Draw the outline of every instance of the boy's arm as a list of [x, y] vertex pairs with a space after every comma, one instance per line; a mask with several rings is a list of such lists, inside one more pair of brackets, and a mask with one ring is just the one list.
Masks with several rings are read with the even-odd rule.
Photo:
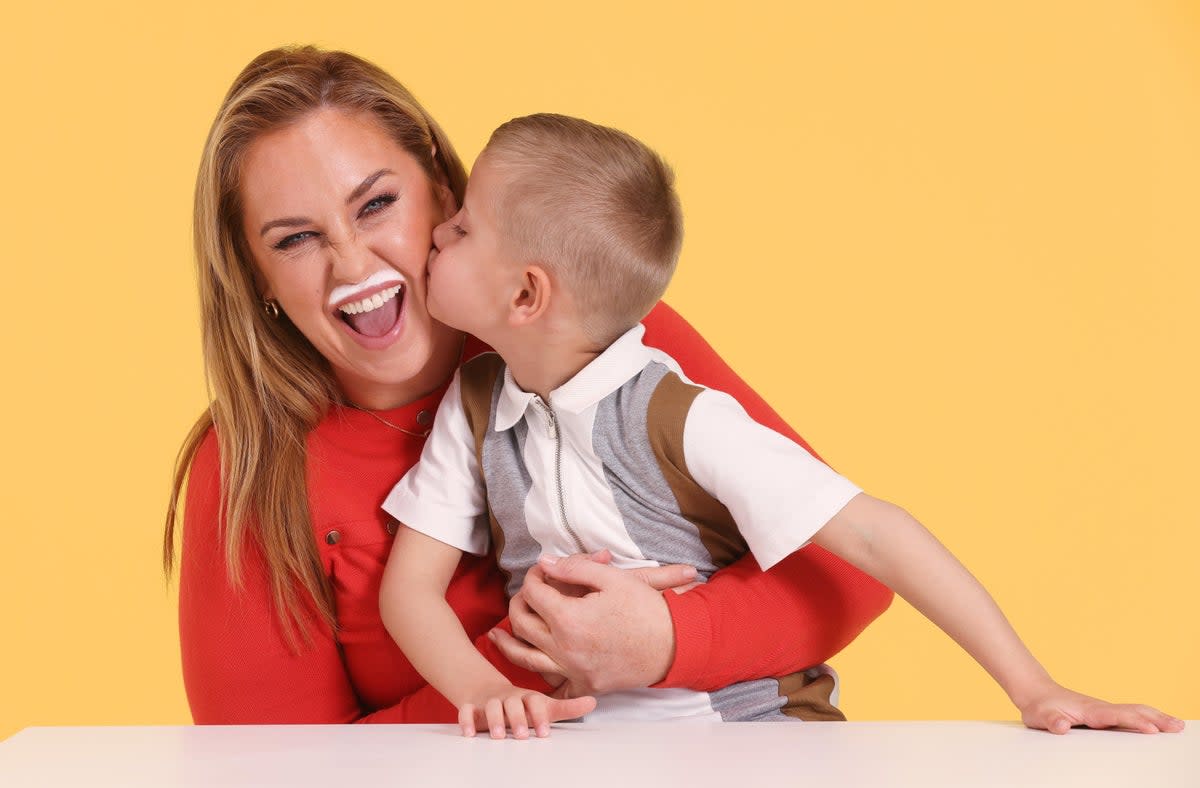
[[1021, 712], [1025, 725], [1064, 734], [1073, 724], [1097, 728], [1117, 727], [1147, 732], [1182, 730], [1182, 722], [1147, 706], [1113, 704], [1076, 693], [1057, 684], [1019, 638], [991, 596], [971, 574], [929, 531], [903, 509], [865, 494], [857, 495], [815, 535], [813, 541], [887, 584], [962, 646], [1001, 686]]
[[459, 721], [465, 735], [475, 735], [476, 711], [481, 712], [494, 738], [503, 738], [506, 720], [517, 738], [526, 738], [530, 723], [540, 737], [548, 733], [549, 722], [581, 716], [595, 705], [591, 699], [558, 700], [517, 688], [476, 650], [444, 596], [463, 551], [404, 526], [397, 533], [381, 585], [380, 612], [386, 628], [414, 666], [428, 682], [460, 710]]

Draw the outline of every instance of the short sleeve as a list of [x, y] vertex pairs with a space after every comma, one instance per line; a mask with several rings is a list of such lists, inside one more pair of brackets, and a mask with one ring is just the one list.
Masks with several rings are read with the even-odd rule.
[[383, 509], [406, 526], [463, 551], [478, 555], [487, 554], [489, 547], [486, 496], [476, 452], [475, 440], [463, 407], [459, 371], [454, 377], [437, 412], [431, 433], [427, 440], [418, 463], [396, 484], [383, 503]]
[[797, 443], [755, 422], [732, 396], [707, 388], [693, 400], [684, 428], [684, 453], [688, 469], [695, 481], [728, 509], [756, 560], [765, 571], [801, 547], [862, 490], [817, 459]]

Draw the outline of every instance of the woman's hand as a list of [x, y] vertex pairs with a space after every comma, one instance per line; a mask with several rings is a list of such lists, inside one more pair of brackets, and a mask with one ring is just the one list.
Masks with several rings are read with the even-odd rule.
[[487, 728], [492, 739], [505, 739], [507, 729], [511, 729], [515, 739], [527, 739], [531, 726], [537, 738], [549, 737], [551, 722], [580, 717], [592, 711], [596, 706], [595, 698], [558, 699], [506, 683], [480, 689], [473, 701], [460, 705], [458, 720], [463, 736], [474, 737], [479, 728]]
[[523, 587], [510, 601], [509, 617], [516, 638], [501, 630], [492, 630], [493, 642], [517, 666], [545, 674], [559, 674], [567, 678], [554, 695], [561, 697], [574, 697], [648, 686], [664, 678], [674, 657], [674, 628], [661, 591], [670, 588], [687, 589], [697, 577], [694, 567], [675, 565], [623, 571], [604, 564], [611, 558], [606, 551], [590, 556], [578, 555], [562, 558], [545, 556], [527, 573]]
[[1139, 704], [1115, 704], [1075, 692], [1052, 682], [1023, 703], [1018, 704], [1024, 724], [1030, 728], [1044, 729], [1056, 734], [1065, 734], [1071, 727], [1080, 726], [1097, 729], [1115, 728], [1145, 733], [1178, 732], [1184, 729], [1184, 722], [1151, 707]]

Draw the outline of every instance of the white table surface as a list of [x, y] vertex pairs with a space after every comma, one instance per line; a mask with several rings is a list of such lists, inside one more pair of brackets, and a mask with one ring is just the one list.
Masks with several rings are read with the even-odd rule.
[[1128, 788], [1180, 786], [1200, 788], [1200, 724], [1193, 720], [1183, 733], [1153, 735], [1075, 730], [1062, 737], [1028, 730], [1014, 723], [958, 722], [908, 722], [571, 725], [555, 727], [549, 739], [522, 741], [461, 738], [453, 726], [390, 725], [199, 727], [58, 727], [24, 729], [0, 744], [0, 787], [11, 788], [87, 785], [118, 786], [376, 786], [477, 785], [629, 788], [633, 786], [748, 786], [766, 784], [816, 786], [1074, 786]]

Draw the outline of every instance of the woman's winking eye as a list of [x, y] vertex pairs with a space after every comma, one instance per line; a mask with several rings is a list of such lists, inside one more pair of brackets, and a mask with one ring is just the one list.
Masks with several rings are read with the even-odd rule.
[[303, 231], [286, 236], [272, 246], [274, 250], [285, 251], [310, 237], [317, 234], [312, 231]]
[[[382, 211], [399, 199], [397, 193], [385, 193], [374, 197], [363, 205], [358, 214], [358, 218], [367, 217]], [[315, 231], [303, 231], [286, 236], [272, 246], [274, 250], [285, 251], [306, 240], [317, 235]]]
[[365, 203], [359, 213], [359, 218], [367, 216], [381, 211], [396, 201], [398, 197], [396, 193], [385, 193], [377, 196]]

